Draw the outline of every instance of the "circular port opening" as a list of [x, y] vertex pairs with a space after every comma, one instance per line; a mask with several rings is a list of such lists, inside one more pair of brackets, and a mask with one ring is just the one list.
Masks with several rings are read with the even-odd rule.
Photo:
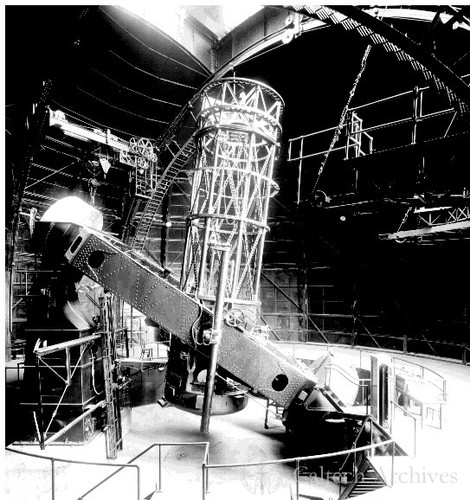
[[272, 387], [275, 391], [279, 392], [285, 389], [285, 388], [288, 384], [288, 377], [284, 374], [279, 374], [273, 379], [272, 383]]
[[94, 251], [89, 255], [88, 260], [88, 262], [89, 266], [93, 268], [97, 268], [101, 266], [101, 265], [104, 261], [105, 257], [104, 253], [101, 251]]

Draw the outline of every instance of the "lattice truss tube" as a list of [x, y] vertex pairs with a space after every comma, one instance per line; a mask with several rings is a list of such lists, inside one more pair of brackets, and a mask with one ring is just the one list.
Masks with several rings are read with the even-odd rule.
[[279, 120], [283, 105], [281, 98], [270, 89], [253, 81], [237, 79], [227, 79], [208, 86], [202, 94], [202, 109], [198, 117], [197, 150], [196, 166], [193, 173], [190, 215], [182, 283], [185, 291], [206, 300], [214, 301], [222, 253], [210, 244], [228, 244], [230, 263], [226, 297], [233, 304], [243, 305], [258, 304], [259, 294], [259, 283], [270, 196], [278, 189], [272, 177], [280, 129]]

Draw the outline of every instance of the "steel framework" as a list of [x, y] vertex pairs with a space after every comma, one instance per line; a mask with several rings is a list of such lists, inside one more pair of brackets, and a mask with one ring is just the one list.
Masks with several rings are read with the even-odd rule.
[[212, 245], [229, 245], [229, 272], [226, 292], [227, 302], [241, 311], [237, 316], [238, 320], [250, 310], [254, 323], [259, 321], [259, 283], [265, 234], [268, 229], [267, 218], [270, 197], [277, 191], [277, 185], [272, 179], [273, 168], [281, 129], [279, 121], [283, 108], [283, 102], [280, 96], [270, 88], [258, 82], [244, 79], [233, 78], [218, 81], [208, 85], [201, 93], [201, 110], [198, 116], [197, 157], [192, 179], [192, 190], [188, 231], [182, 280], [183, 290], [209, 304], [214, 303], [222, 253]]
[[[420, 208], [414, 209], [414, 227], [411, 229], [401, 229], [393, 233], [380, 235], [381, 238], [387, 240], [395, 240], [402, 241], [408, 238], [418, 238], [431, 237], [436, 234], [451, 233], [470, 229], [470, 205], [459, 207], [440, 207]], [[402, 224], [407, 221], [410, 210], [405, 215]]]

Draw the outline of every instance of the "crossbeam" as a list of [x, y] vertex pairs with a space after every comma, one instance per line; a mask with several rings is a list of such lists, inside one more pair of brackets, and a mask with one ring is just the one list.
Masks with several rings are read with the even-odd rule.
[[453, 231], [469, 229], [470, 227], [470, 220], [462, 221], [463, 222], [450, 223], [421, 228], [417, 229], [400, 231], [394, 233], [384, 234], [380, 234], [378, 238], [385, 240], [398, 240], [407, 238], [428, 236], [427, 235]]
[[34, 351], [37, 356], [40, 357], [54, 353], [62, 350], [66, 350], [92, 341], [98, 340], [101, 336], [98, 334], [92, 334], [84, 337], [79, 338], [45, 347], [37, 348], [36, 347]]

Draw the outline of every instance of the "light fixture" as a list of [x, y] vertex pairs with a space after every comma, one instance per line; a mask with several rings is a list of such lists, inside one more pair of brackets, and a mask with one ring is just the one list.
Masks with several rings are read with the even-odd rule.
[[111, 166], [111, 165], [109, 161], [106, 157], [100, 157], [99, 160], [99, 162], [105, 174], [107, 174]]

